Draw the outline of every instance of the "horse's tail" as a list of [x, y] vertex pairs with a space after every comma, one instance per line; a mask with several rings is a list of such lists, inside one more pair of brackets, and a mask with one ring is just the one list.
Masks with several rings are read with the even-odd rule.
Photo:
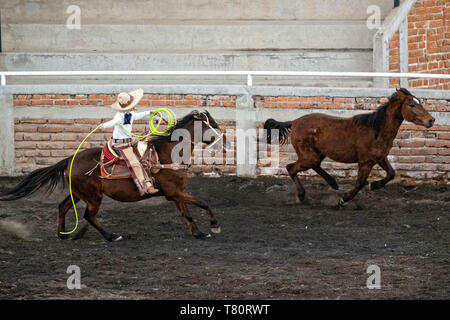
[[19, 184], [8, 190], [0, 192], [0, 201], [9, 201], [18, 199], [32, 194], [47, 184], [47, 192], [51, 194], [60, 181], [65, 187], [64, 173], [72, 157], [69, 157], [55, 164], [55, 165], [44, 168], [36, 169], [22, 179]]
[[280, 144], [284, 144], [288, 142], [288, 136], [291, 130], [292, 121], [284, 122], [280, 122], [271, 118], [267, 120], [266, 120], [264, 124], [264, 129], [268, 130], [267, 131], [267, 144], [271, 144], [272, 137], [271, 134], [272, 134], [271, 130], [276, 129], [280, 130], [279, 131], [279, 140]]

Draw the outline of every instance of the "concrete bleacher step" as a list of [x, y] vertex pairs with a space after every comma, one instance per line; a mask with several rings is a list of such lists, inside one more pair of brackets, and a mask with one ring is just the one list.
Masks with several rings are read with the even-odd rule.
[[[66, 71], [75, 70], [79, 71], [130, 70], [230, 70], [315, 71], [371, 71], [372, 65], [372, 50], [292, 50], [287, 51], [218, 52], [181, 54], [116, 54], [74, 53], [70, 54], [58, 53], [5, 53], [0, 55], [0, 67], [5, 70], [26, 71], [44, 71], [48, 70], [59, 71]], [[149, 83], [162, 84], [185, 83], [210, 84], [246, 84], [246, 79], [242, 76], [131, 76], [72, 77], [25, 77], [20, 78], [10, 77], [7, 83], [80, 83], [97, 81], [97, 83]], [[366, 79], [353, 79], [343, 78], [339, 79], [319, 78], [261, 76], [254, 78], [254, 85], [284, 85], [366, 87], [371, 86], [371, 82]]]
[[226, 21], [210, 23], [169, 23], [137, 25], [119, 24], [83, 24], [79, 30], [67, 29], [65, 25], [57, 24], [6, 24], [2, 26], [2, 47], [4, 52], [93, 52], [154, 53], [186, 52], [202, 50], [276, 50], [303, 49], [367, 49], [372, 48], [372, 40], [375, 30], [368, 29], [364, 20], [362, 21], [293, 21], [289, 22], [271, 21], [254, 21], [250, 22], [232, 21]]
[[382, 18], [384, 18], [393, 6], [393, 0], [276, 0], [170, 0], [76, 0], [41, 0], [37, 1], [23, 0], [9, 0], [1, 2], [2, 20], [4, 24], [26, 24], [35, 23], [64, 24], [69, 15], [66, 11], [69, 6], [78, 5], [81, 11], [81, 23], [92, 24], [144, 24], [156, 20], [180, 20], [184, 21], [193, 20], [215, 21], [220, 20], [339, 20], [365, 20], [367, 16], [367, 7], [377, 5], [380, 9]]
[[372, 67], [372, 50], [305, 50], [271, 51], [267, 50], [261, 51], [241, 51], [198, 53], [153, 53], [143, 54], [121, 53], [73, 53], [69, 54], [63, 53], [19, 53], [13, 52], [0, 54], [0, 66], [3, 70], [26, 71], [64, 71], [77, 70], [81, 71], [126, 70], [268, 70], [278, 71], [282, 70], [295, 71], [370, 71]]
[[[368, 6], [376, 5], [380, 10], [382, 20], [393, 7], [393, 0], [278, 0], [166, 0], [78, 0], [74, 2], [70, 0], [41, 0], [37, 1], [21, 0], [13, 0], [0, 2], [2, 51], [0, 55], [0, 69], [10, 71], [65, 70], [266, 70], [289, 71], [372, 71], [372, 38], [376, 30], [367, 29]], [[77, 83], [97, 81], [101, 83], [125, 82], [168, 83], [243, 84], [240, 77], [180, 77], [155, 77], [59, 77], [42, 79], [43, 83]], [[372, 86], [371, 79], [272, 77], [255, 77], [254, 84], [363, 87]], [[70, 14], [66, 11], [68, 7], [75, 4], [80, 8], [81, 29], [67, 29], [66, 21]], [[10, 78], [7, 83], [25, 83], [40, 80], [35, 78]]]

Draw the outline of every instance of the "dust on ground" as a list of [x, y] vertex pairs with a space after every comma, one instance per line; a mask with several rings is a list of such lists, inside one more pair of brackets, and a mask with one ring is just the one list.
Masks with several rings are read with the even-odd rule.
[[[121, 203], [105, 198], [99, 216], [104, 229], [124, 236], [123, 242], [107, 243], [92, 226], [81, 240], [57, 240], [56, 219], [58, 203], [68, 194], [68, 190], [57, 190], [49, 197], [41, 193], [13, 202], [0, 202], [0, 299], [388, 299], [392, 298], [445, 299], [450, 298], [450, 185], [409, 185], [393, 183], [380, 190], [370, 192], [366, 186], [345, 209], [337, 209], [337, 199], [352, 182], [340, 182], [341, 191], [333, 191], [322, 181], [306, 181], [307, 203], [300, 205], [295, 203], [293, 182], [285, 178], [269, 178], [247, 179], [229, 176], [218, 178], [192, 177], [187, 188], [192, 194], [208, 202], [222, 227], [222, 233], [205, 240], [193, 239], [174, 204], [162, 198], [151, 199], [135, 203]], [[381, 289], [368, 289], [366, 285], [369, 265], [379, 265], [381, 272]], [[79, 265], [81, 272], [81, 290], [68, 290], [68, 265]], [[191, 213], [202, 231], [209, 231], [209, 221], [199, 208], [191, 208]], [[0, 182], [0, 190], [17, 183], [19, 179], [3, 178]], [[67, 215], [67, 229], [74, 227], [74, 215], [72, 209]], [[81, 201], [77, 206], [80, 216], [85, 210]]]

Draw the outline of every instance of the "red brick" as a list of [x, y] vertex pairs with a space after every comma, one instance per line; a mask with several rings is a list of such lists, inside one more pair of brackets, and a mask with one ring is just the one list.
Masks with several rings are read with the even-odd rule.
[[31, 105], [31, 101], [29, 100], [13, 100], [13, 106], [26, 106]]
[[396, 140], [395, 139], [394, 144], [401, 147], [423, 147], [425, 144], [425, 140]]
[[[61, 133], [59, 134], [52, 134], [51, 136], [51, 140], [54, 141], [79, 141], [78, 136], [77, 134], [69, 133]], [[41, 140], [43, 140], [42, 138]]]
[[50, 134], [38, 133], [25, 133], [24, 136], [24, 140], [29, 141], [46, 141], [50, 140]]
[[36, 132], [38, 131], [38, 127], [37, 125], [25, 124], [19, 124], [14, 126], [14, 131], [17, 132]]
[[450, 140], [426, 140], [425, 145], [428, 147], [443, 147], [450, 148]]
[[59, 94], [54, 97], [57, 99], [70, 99], [70, 95], [67, 95]]
[[46, 125], [38, 127], [37, 131], [39, 132], [48, 133], [53, 133], [64, 132], [65, 130], [66, 129], [62, 126], [49, 126]]
[[31, 100], [31, 104], [35, 106], [40, 105], [53, 105], [53, 100]]
[[73, 124], [74, 122], [74, 120], [72, 119], [48, 119], [48, 123], [51, 124]]
[[332, 100], [336, 103], [355, 103], [355, 98], [344, 98], [336, 97]]
[[37, 143], [36, 142], [24, 141], [15, 141], [15, 148], [18, 149], [35, 149], [37, 147]]
[[73, 119], [74, 123], [85, 124], [97, 124], [97, 125], [101, 123], [101, 120], [99, 119]]
[[438, 133], [437, 138], [438, 136], [438, 139], [446, 140], [450, 140], [450, 132], [441, 132], [443, 133]]

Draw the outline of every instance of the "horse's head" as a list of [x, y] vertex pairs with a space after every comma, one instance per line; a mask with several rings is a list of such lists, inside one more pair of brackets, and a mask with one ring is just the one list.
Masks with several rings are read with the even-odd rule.
[[424, 108], [419, 99], [412, 95], [408, 90], [402, 88], [397, 90], [396, 95], [400, 99], [401, 107], [401, 114], [405, 120], [413, 123], [418, 125], [422, 125], [428, 128], [432, 127], [436, 119]]
[[201, 121], [202, 125], [202, 143], [208, 144], [208, 147], [212, 147], [217, 150], [224, 148], [225, 142], [226, 144], [225, 138], [225, 134], [221, 130], [219, 126], [215, 120], [207, 110], [200, 112], [196, 112], [193, 117], [197, 121]]

